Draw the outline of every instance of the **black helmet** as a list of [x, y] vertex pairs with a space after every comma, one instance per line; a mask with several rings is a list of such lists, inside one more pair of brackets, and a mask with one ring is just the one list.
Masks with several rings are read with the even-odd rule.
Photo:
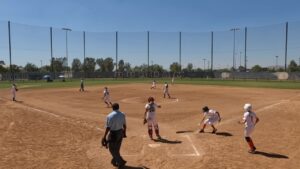
[[202, 108], [203, 112], [208, 112], [209, 110], [210, 109], [206, 106]]

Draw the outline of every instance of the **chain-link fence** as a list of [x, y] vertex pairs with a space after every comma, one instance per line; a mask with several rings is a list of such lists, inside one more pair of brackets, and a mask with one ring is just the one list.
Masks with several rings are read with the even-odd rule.
[[15, 78], [14, 73], [40, 72], [42, 74], [64, 74], [71, 77], [86, 77], [96, 73], [101, 73], [105, 76], [109, 75], [118, 76], [131, 75], [135, 77], [141, 74], [147, 77], [152, 77], [166, 75], [164, 72], [174, 72], [167, 75], [172, 77], [175, 71], [178, 74], [188, 74], [199, 75], [205, 72], [241, 72], [300, 72], [300, 22], [293, 22], [278, 24], [256, 27], [235, 27], [229, 30], [223, 31], [197, 32], [153, 32], [149, 31], [139, 32], [97, 32], [79, 31], [68, 28], [62, 28], [42, 27], [22, 24], [5, 21], [0, 21], [0, 72], [4, 77], [4, 73], [8, 73], [11, 78]]

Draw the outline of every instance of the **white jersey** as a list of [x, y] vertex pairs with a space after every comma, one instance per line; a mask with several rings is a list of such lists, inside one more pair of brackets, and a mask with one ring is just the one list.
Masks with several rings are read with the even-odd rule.
[[169, 88], [168, 84], [165, 84], [164, 87], [164, 93], [168, 93], [168, 88]]
[[152, 83], [152, 87], [155, 87], [156, 86], [156, 82], [154, 80]]
[[219, 121], [219, 117], [215, 110], [211, 109], [207, 112], [204, 112], [204, 115], [206, 119], [204, 122], [205, 124], [209, 124], [211, 125]]
[[254, 127], [257, 120], [256, 114], [253, 112], [245, 112], [243, 118], [243, 119], [245, 122], [245, 126], [246, 128], [250, 128]]
[[104, 101], [107, 102], [111, 102], [110, 97], [109, 91], [105, 89], [103, 92], [104, 96]]
[[158, 106], [156, 103], [147, 103], [145, 106], [146, 111], [147, 109], [147, 114], [146, 119], [155, 119], [156, 110]]

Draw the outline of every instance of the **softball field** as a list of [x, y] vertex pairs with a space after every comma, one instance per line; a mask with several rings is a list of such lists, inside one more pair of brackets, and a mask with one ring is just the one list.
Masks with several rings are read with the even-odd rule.
[[[248, 169], [252, 168], [261, 169], [295, 169], [300, 167], [300, 128], [299, 124], [300, 118], [300, 90], [284, 89], [275, 89], [188, 85], [180, 84], [170, 85], [170, 92], [172, 99], [163, 99], [162, 94], [162, 83], [158, 84], [156, 89], [150, 90], [151, 84], [138, 83], [134, 84], [122, 84], [108, 85], [112, 101], [120, 103], [120, 110], [126, 114], [128, 130], [121, 149], [121, 154], [127, 162], [127, 169], [223, 169]], [[56, 88], [42, 89], [20, 88], [17, 94], [17, 102], [11, 102], [10, 89], [0, 89], [0, 168], [6, 169], [61, 168], [83, 169], [87, 168], [94, 169], [107, 169], [114, 168], [110, 163], [111, 157], [108, 150], [100, 146], [100, 141], [104, 131], [104, 124], [107, 114], [112, 110], [106, 107], [101, 98], [104, 85], [97, 85], [90, 87], [86, 85], [86, 92], [79, 92], [77, 88]], [[252, 103], [260, 121], [256, 127], [253, 138], [257, 148], [257, 154], [248, 154], [248, 146], [243, 137], [243, 130], [244, 126], [237, 123], [243, 116], [243, 105], [248, 102]], [[157, 103], [163, 105], [157, 112], [157, 118], [163, 139], [159, 141], [153, 141], [148, 138], [147, 127], [143, 125], [143, 115], [145, 111], [144, 107], [149, 96], [154, 96]], [[220, 112], [223, 120], [216, 126], [218, 129], [217, 134], [211, 134], [211, 127], [207, 126], [205, 133], [198, 133], [202, 116], [201, 108], [206, 105]]]

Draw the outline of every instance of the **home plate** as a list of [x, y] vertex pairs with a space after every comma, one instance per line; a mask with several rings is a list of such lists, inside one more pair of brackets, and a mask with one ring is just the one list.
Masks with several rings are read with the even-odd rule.
[[154, 148], [160, 147], [160, 144], [148, 144], [149, 147]]

